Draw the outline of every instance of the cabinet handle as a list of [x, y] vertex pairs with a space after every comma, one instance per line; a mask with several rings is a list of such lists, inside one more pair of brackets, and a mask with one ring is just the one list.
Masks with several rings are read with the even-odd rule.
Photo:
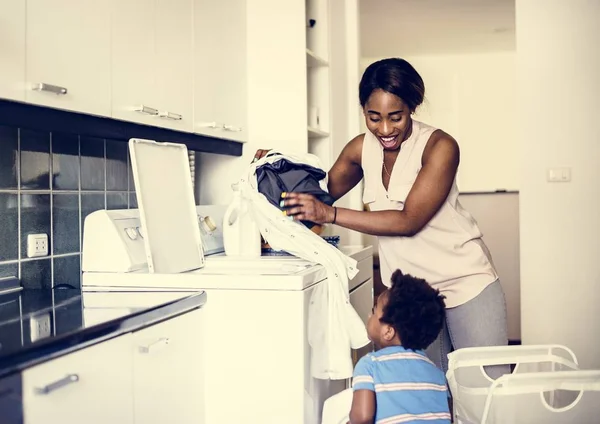
[[149, 115], [158, 115], [159, 113], [157, 109], [142, 105], [141, 105], [134, 108], [135, 111], [138, 112]]
[[203, 128], [212, 128], [216, 129], [225, 127], [221, 124], [216, 123], [218, 122], [205, 122], [197, 124], [198, 127]]
[[47, 385], [39, 388], [34, 389], [35, 393], [39, 395], [44, 395], [68, 385], [73, 384], [79, 381], [79, 376], [76, 374], [68, 374], [63, 378]]
[[68, 92], [67, 88], [49, 84], [41, 83], [34, 83], [32, 86], [32, 90], [37, 91], [42, 91], [52, 93], [58, 95], [64, 95]]
[[223, 129], [227, 131], [236, 132], [241, 132], [243, 128], [230, 125], [223, 125]]
[[145, 346], [140, 346], [139, 349], [140, 353], [150, 354], [151, 353], [167, 346], [170, 342], [169, 338], [164, 337], [157, 340], [156, 341]]
[[184, 117], [180, 114], [178, 114], [166, 111], [164, 111], [159, 113], [159, 117], [174, 120], [182, 120], [183, 118]]

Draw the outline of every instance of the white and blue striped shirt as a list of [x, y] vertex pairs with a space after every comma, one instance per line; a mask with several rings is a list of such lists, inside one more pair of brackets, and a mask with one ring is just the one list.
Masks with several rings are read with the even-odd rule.
[[360, 359], [355, 368], [353, 378], [353, 390], [369, 390], [375, 392], [376, 398], [376, 411], [375, 420], [376, 424], [397, 424], [401, 423], [426, 424], [450, 424], [450, 417], [447, 388], [444, 374], [428, 359], [423, 351], [408, 350], [400, 346], [391, 346], [369, 354]]

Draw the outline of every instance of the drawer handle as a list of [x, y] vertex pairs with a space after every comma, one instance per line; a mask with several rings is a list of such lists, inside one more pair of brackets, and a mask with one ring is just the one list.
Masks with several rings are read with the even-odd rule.
[[170, 342], [169, 338], [164, 337], [157, 340], [156, 341], [145, 346], [140, 346], [139, 349], [140, 353], [149, 354], [150, 354], [161, 349], [166, 347]]
[[43, 83], [36, 83], [32, 85], [32, 90], [37, 91], [42, 91], [52, 93], [58, 95], [64, 95], [68, 92], [67, 88], [49, 84]]
[[174, 120], [182, 120], [183, 118], [181, 114], [178, 114], [166, 111], [164, 111], [159, 113], [159, 117]]
[[221, 124], [216, 123], [218, 122], [205, 122], [197, 124], [198, 127], [203, 128], [211, 128], [216, 129], [225, 127]]
[[224, 125], [223, 128], [224, 130], [234, 132], [241, 132], [243, 128], [230, 125]]
[[79, 376], [76, 374], [68, 374], [63, 378], [40, 388], [35, 388], [34, 390], [36, 394], [41, 395], [45, 395], [51, 392], [71, 384], [73, 384], [79, 381]]
[[141, 105], [134, 108], [135, 111], [140, 113], [149, 115], [153, 115], [155, 116], [159, 114], [159, 112], [157, 109], [142, 105]]

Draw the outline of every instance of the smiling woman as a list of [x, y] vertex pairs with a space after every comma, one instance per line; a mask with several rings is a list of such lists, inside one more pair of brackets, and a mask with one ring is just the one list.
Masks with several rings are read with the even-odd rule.
[[[286, 193], [282, 205], [293, 219], [333, 224], [378, 237], [382, 282], [389, 287], [392, 275], [396, 269], [425, 280], [444, 295], [447, 309], [446, 322], [440, 336], [427, 350], [429, 356], [443, 371], [447, 370], [447, 354], [453, 349], [475, 346], [507, 345], [505, 299], [492, 260], [476, 221], [459, 203], [456, 176], [460, 158], [459, 144], [449, 134], [413, 119], [412, 115], [424, 99], [425, 83], [413, 66], [403, 59], [391, 58], [372, 63], [364, 72], [359, 88], [359, 97], [368, 131], [357, 136], [346, 145], [328, 174], [328, 190], [333, 199], [339, 199], [364, 179], [363, 201], [369, 210], [359, 211], [326, 205], [308, 194]], [[506, 367], [493, 367], [486, 371], [494, 378], [510, 370]], [[264, 156], [267, 151], [258, 150], [256, 157]]]

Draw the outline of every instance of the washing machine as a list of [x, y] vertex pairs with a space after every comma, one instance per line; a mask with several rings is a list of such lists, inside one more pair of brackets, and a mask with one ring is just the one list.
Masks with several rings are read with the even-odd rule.
[[[312, 293], [319, 284], [326, 284], [327, 273], [324, 267], [293, 256], [272, 255], [253, 258], [230, 257], [223, 253], [222, 223], [225, 207], [214, 205], [188, 207], [193, 191], [184, 184], [190, 173], [173, 169], [179, 159], [173, 159], [168, 176], [148, 175], [151, 184], [135, 184], [141, 210], [103, 210], [92, 213], [85, 219], [82, 258], [82, 288], [85, 307], [92, 308], [112, 308], [109, 292], [128, 292], [127, 307], [142, 307], [158, 300], [170, 301], [180, 292], [206, 291], [207, 295], [202, 327], [188, 329], [189, 337], [201, 337], [204, 350], [201, 359], [205, 373], [204, 387], [205, 419], [206, 424], [256, 423], [267, 424], [319, 424], [324, 400], [348, 387], [349, 380], [322, 380], [311, 377], [311, 352], [307, 337], [308, 309]], [[365, 323], [372, 307], [373, 287], [371, 246], [340, 247], [343, 252], [357, 261], [358, 273], [349, 283], [351, 302]], [[145, 170], [140, 158], [147, 164], [146, 174], [150, 174], [152, 158], [139, 155], [133, 161], [135, 179]], [[352, 353], [355, 361], [369, 350], [368, 346]], [[189, 402], [195, 402], [195, 393], [189, 393]], [[168, 154], [161, 154], [161, 160], [169, 162]], [[200, 234], [201, 245], [197, 246], [198, 239], [192, 233]], [[173, 153], [182, 159], [186, 153]]]

